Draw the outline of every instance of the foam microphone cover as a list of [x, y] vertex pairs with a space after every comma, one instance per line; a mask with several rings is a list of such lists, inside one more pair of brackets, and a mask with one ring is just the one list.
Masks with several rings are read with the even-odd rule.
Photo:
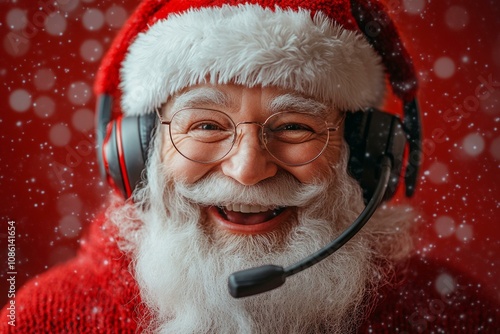
[[265, 292], [276, 288], [284, 284], [286, 277], [284, 268], [276, 265], [265, 265], [260, 267], [247, 269], [248, 270], [239, 271], [230, 275], [228, 284], [230, 295], [236, 298], [249, 296]]

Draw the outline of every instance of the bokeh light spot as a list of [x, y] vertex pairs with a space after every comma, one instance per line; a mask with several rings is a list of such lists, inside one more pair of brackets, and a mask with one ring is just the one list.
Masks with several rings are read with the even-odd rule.
[[26, 10], [22, 10], [18, 8], [14, 8], [8, 11], [6, 18], [6, 22], [9, 28], [15, 31], [21, 30], [27, 26], [28, 20], [26, 16]]
[[464, 29], [468, 25], [469, 21], [469, 15], [467, 11], [464, 7], [458, 6], [451, 6], [446, 10], [445, 15], [445, 21], [447, 25], [450, 29], [458, 31]]
[[80, 54], [83, 59], [89, 62], [95, 62], [99, 60], [102, 56], [103, 52], [103, 48], [101, 44], [96, 40], [90, 39], [92, 40], [87, 40], [83, 42], [80, 48]]
[[104, 19], [104, 15], [100, 10], [93, 8], [91, 8], [86, 11], [83, 15], [82, 21], [85, 28], [90, 31], [95, 31], [101, 29], [104, 24], [105, 18]]
[[451, 58], [447, 57], [439, 57], [434, 64], [434, 72], [438, 78], [446, 79], [449, 78], [453, 76], [455, 72], [455, 64], [453, 60]]
[[38, 91], [39, 90], [43, 91], [50, 90], [54, 85], [56, 80], [56, 76], [52, 70], [47, 68], [43, 68], [35, 72], [35, 74], [33, 78], [33, 82]]
[[463, 148], [465, 152], [469, 155], [473, 157], [477, 156], [483, 152], [485, 147], [485, 143], [483, 138], [480, 134], [476, 133], [474, 133], [467, 135], [463, 140]]
[[90, 100], [92, 92], [90, 87], [87, 83], [80, 81], [79, 82], [75, 82], [71, 84], [68, 90], [68, 99], [75, 105], [79, 105], [77, 106], [83, 105]]
[[116, 5], [112, 5], [106, 12], [105, 14], [105, 18], [108, 25], [113, 28], [119, 28], [124, 24], [126, 20], [128, 15], [126, 10], [122, 7]]
[[41, 95], [43, 96], [39, 96], [34, 102], [33, 105], [34, 113], [39, 117], [43, 119], [43, 118], [47, 118], [53, 115], [55, 111], [56, 105], [56, 104], [53, 99], [47, 96]]
[[47, 16], [46, 20], [45, 21], [45, 31], [49, 34], [54, 36], [58, 36], [62, 35], [65, 31], [67, 26], [67, 23], [65, 17], [59, 13], [55, 12]]
[[28, 110], [30, 108], [31, 104], [31, 96], [29, 92], [23, 89], [19, 89], [12, 92], [9, 97], [9, 104], [11, 108], [15, 111], [20, 112], [24, 112]]
[[49, 138], [52, 144], [59, 147], [64, 146], [68, 144], [71, 138], [71, 133], [67, 126], [64, 124], [60, 123], [52, 126], [49, 132]]
[[434, 226], [435, 230], [440, 237], [448, 237], [454, 234], [455, 230], [455, 222], [452, 217], [446, 216], [442, 216], [438, 218], [437, 218]]

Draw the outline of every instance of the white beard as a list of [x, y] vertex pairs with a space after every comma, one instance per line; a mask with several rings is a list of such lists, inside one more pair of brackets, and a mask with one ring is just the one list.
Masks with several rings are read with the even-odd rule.
[[[359, 186], [347, 175], [345, 159], [332, 168], [332, 175], [320, 185], [302, 185], [287, 174], [281, 174], [259, 186], [245, 187], [217, 173], [193, 185], [178, 184], [169, 178], [157, 152], [153, 152], [148, 169], [148, 183], [135, 194], [135, 202], [113, 211], [110, 218], [121, 229], [121, 237], [127, 241], [120, 246], [133, 257], [133, 270], [141, 291], [141, 297], [150, 310], [148, 331], [166, 333], [342, 333], [354, 331], [361, 321], [375, 294], [377, 287], [386, 282], [393, 261], [403, 257], [408, 253], [410, 244], [407, 231], [409, 219], [398, 210], [382, 207], [363, 230], [342, 248], [327, 259], [307, 270], [287, 279], [283, 286], [265, 294], [239, 299], [232, 298], [228, 293], [227, 278], [233, 272], [265, 264], [288, 266], [318, 250], [337, 236], [357, 217], [363, 207]], [[218, 230], [208, 223], [201, 212], [200, 204], [223, 204], [229, 202], [271, 204], [278, 206], [296, 206], [300, 208], [286, 227], [274, 233], [253, 236], [233, 234]], [[136, 219], [130, 217], [131, 207], [142, 223], [139, 227]]]

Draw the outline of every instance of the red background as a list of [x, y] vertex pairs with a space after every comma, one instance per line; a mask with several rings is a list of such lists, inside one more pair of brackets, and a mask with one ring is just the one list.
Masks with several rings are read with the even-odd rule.
[[[0, 194], [1, 198], [0, 219], [0, 306], [7, 301], [6, 283], [7, 224], [10, 219], [16, 223], [16, 284], [18, 288], [28, 279], [53, 266], [74, 256], [80, 239], [95, 215], [104, 204], [109, 188], [99, 178], [94, 149], [93, 120], [94, 99], [92, 85], [99, 62], [115, 34], [136, 5], [134, 1], [59, 0], [48, 6], [49, 0], [31, 1], [0, 1], [0, 76], [1, 80], [0, 147]], [[422, 213], [416, 238], [418, 252], [423, 256], [444, 259], [451, 265], [469, 273], [500, 301], [498, 282], [500, 278], [498, 255], [500, 250], [499, 187], [500, 136], [498, 131], [500, 110], [500, 7], [496, 1], [473, 1], [456, 0], [442, 1], [407, 0], [390, 2], [393, 16], [402, 33], [418, 70], [421, 86], [419, 94], [424, 126], [424, 163], [419, 191], [409, 202]]]

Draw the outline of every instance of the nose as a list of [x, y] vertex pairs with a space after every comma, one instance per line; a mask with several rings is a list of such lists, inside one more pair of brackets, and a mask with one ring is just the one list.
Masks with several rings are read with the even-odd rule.
[[[259, 126], [252, 126], [252, 124], [244, 123], [238, 127], [240, 132], [237, 135], [236, 141], [230, 153], [221, 163], [222, 171], [225, 175], [230, 177], [244, 185], [253, 185], [265, 179], [272, 177], [277, 173], [278, 167], [265, 148], [261, 144], [259, 137], [260, 130]], [[243, 127], [248, 130], [243, 132]]]

